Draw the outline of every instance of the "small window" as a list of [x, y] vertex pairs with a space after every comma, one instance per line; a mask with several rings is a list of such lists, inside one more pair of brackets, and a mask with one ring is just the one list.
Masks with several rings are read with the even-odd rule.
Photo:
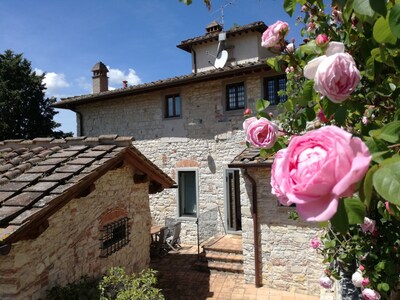
[[242, 81], [241, 83], [229, 84], [226, 88], [226, 108], [227, 110], [231, 110], [244, 109], [245, 105], [245, 93], [244, 84]]
[[105, 225], [101, 231], [102, 232], [101, 243], [101, 257], [107, 257], [120, 249], [129, 243], [129, 231], [128, 220], [130, 220], [126, 217], [116, 221]]
[[280, 77], [269, 78], [265, 78], [264, 81], [264, 98], [269, 101], [271, 105], [276, 105], [280, 103], [286, 102], [287, 96], [285, 95], [278, 96], [278, 91], [282, 91], [280, 90], [286, 91], [286, 83], [287, 81], [286, 76], [278, 76]]
[[178, 169], [178, 189], [179, 217], [197, 217], [197, 175], [196, 171], [188, 170], [182, 171]]
[[179, 95], [168, 95], [170, 96], [166, 96], [165, 103], [165, 118], [169, 118], [180, 117], [181, 115], [181, 100]]

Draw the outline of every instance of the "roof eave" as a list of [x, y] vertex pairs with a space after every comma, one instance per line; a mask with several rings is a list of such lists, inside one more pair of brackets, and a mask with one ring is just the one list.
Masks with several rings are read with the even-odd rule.
[[82, 97], [81, 99], [73, 100], [69, 100], [69, 97], [64, 99], [51, 105], [56, 108], [72, 109], [78, 105], [94, 102], [106, 99], [113, 99], [123, 97], [128, 95], [132, 95], [144, 93], [166, 88], [180, 86], [188, 83], [192, 83], [211, 80], [221, 78], [227, 77], [233, 75], [237, 75], [263, 69], [268, 70], [272, 69], [266, 64], [262, 63], [258, 63], [251, 66], [247, 66], [240, 68], [236, 68], [229, 70], [208, 74], [204, 75], [204, 74], [199, 73], [192, 77], [185, 78], [179, 79], [173, 81], [167, 82], [135, 88], [136, 87], [121, 90], [108, 92], [97, 95], [87, 95], [87, 97]]

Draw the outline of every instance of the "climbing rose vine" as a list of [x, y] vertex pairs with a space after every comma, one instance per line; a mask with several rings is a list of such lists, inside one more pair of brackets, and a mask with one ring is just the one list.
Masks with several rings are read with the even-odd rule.
[[320, 279], [320, 286], [331, 290], [335, 281], [346, 275], [354, 285], [356, 293], [364, 299], [400, 299], [398, 292], [400, 268], [400, 47], [400, 0], [394, 0], [336, 0], [325, 6], [324, 1], [284, 0], [284, 8], [291, 16], [299, 5], [304, 16], [297, 18], [297, 25], [303, 26], [302, 33], [304, 39], [297, 47], [292, 38], [290, 44], [284, 39], [291, 36], [288, 23], [277, 21], [264, 32], [261, 45], [277, 55], [266, 62], [277, 71], [287, 75], [287, 87], [278, 95], [285, 95], [287, 100], [279, 106], [279, 111], [284, 111], [274, 119], [268, 111], [269, 100], [259, 99], [254, 110], [258, 116], [251, 116], [250, 109], [246, 110], [244, 128], [248, 145], [259, 148], [262, 156], [274, 158], [271, 173], [271, 190], [283, 205], [295, 205], [298, 215], [305, 220], [317, 222], [324, 228], [321, 235], [311, 240], [310, 246], [321, 255], [326, 266]]

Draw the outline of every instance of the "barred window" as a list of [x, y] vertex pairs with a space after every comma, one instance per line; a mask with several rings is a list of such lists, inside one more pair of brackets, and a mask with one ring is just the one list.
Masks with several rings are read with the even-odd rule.
[[280, 90], [286, 91], [286, 84], [287, 80], [285, 75], [282, 76], [270, 78], [265, 78], [264, 81], [264, 98], [269, 101], [271, 105], [276, 105], [280, 103], [286, 102], [287, 96], [285, 95], [278, 96], [278, 91], [282, 91]]
[[101, 231], [102, 235], [100, 241], [101, 239], [101, 253], [100, 257], [107, 257], [120, 249], [129, 243], [129, 224], [128, 222], [129, 218], [125, 217], [119, 220], [108, 224], [103, 227]]

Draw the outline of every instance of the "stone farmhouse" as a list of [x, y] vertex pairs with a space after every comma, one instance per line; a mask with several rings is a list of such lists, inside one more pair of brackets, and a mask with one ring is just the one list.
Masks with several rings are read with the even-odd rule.
[[102, 136], [96, 138], [68, 138], [64, 140], [45, 139], [0, 141], [0, 299], [45, 299], [46, 290], [56, 285], [64, 286], [79, 279], [83, 276], [100, 277], [112, 266], [124, 266], [128, 272], [139, 272], [149, 266], [150, 233], [151, 219], [149, 205], [149, 193], [154, 194], [172, 186], [176, 183], [151, 162], [132, 145], [132, 137]]
[[254, 110], [256, 101], [261, 98], [268, 99], [271, 104], [271, 111], [276, 111], [278, 104], [286, 99], [277, 93], [286, 86], [286, 75], [277, 73], [265, 63], [265, 59], [274, 55], [261, 46], [261, 37], [267, 26], [261, 21], [225, 30], [214, 21], [207, 27], [204, 35], [182, 41], [177, 47], [186, 52], [191, 60], [192, 73], [134, 86], [127, 86], [114, 90], [108, 90], [107, 67], [99, 61], [93, 68], [93, 94], [63, 99], [53, 106], [76, 111], [78, 136], [111, 134], [135, 136], [134, 145], [167, 174], [177, 182], [177, 189], [169, 189], [151, 196], [151, 215], [154, 224], [164, 224], [165, 218], [173, 218], [182, 222], [181, 243], [197, 244], [217, 235], [232, 234], [243, 236], [244, 275], [247, 282], [296, 292], [319, 295], [320, 289], [318, 281], [322, 268], [316, 255], [310, 247], [309, 240], [317, 234], [318, 229], [308, 224], [288, 220], [288, 213], [292, 208], [279, 206], [277, 200], [271, 193], [269, 182], [271, 162], [261, 160], [254, 151], [247, 152], [242, 127], [244, 109], [249, 108]]

